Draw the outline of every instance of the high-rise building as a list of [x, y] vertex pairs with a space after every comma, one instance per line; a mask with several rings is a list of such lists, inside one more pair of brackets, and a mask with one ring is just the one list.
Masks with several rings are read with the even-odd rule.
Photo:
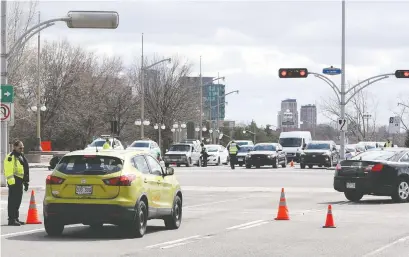
[[277, 116], [277, 129], [281, 129], [282, 125], [282, 116], [281, 111], [278, 111]]
[[[281, 108], [280, 117], [281, 123], [280, 121], [279, 127], [282, 128], [280, 127], [291, 129], [297, 129], [298, 127], [298, 117], [297, 100], [295, 99], [286, 99], [281, 102]], [[289, 121], [288, 119], [289, 115], [287, 113], [287, 109], [291, 114], [291, 117]], [[286, 118], [283, 117], [286, 116]]]
[[317, 110], [316, 106], [312, 104], [307, 104], [309, 105], [302, 105], [300, 111], [300, 120], [302, 123], [300, 126], [301, 129], [306, 130], [312, 129], [316, 127], [317, 123]]

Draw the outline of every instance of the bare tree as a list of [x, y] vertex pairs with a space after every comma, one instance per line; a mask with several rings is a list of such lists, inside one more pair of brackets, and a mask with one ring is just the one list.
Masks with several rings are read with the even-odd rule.
[[[376, 129], [376, 107], [377, 105], [370, 93], [366, 91], [360, 91], [354, 96], [346, 107], [346, 111], [345, 116], [348, 122], [348, 129], [352, 138], [356, 139], [358, 141], [364, 140], [368, 140], [375, 137]], [[324, 100], [323, 98], [321, 107], [323, 115], [332, 121], [336, 122], [340, 116], [340, 110], [337, 99], [334, 97], [330, 97]], [[371, 114], [371, 118], [367, 118], [367, 114]]]

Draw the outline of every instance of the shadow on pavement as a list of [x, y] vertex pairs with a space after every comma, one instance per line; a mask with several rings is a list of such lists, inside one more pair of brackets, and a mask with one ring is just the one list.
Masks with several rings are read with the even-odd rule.
[[[129, 239], [121, 229], [117, 226], [107, 225], [103, 227], [98, 229], [91, 229], [90, 227], [86, 226], [67, 228], [65, 228], [62, 235], [58, 237], [51, 237], [47, 235], [45, 231], [40, 231], [28, 234], [10, 237], [6, 238], [7, 240], [26, 241], [82, 241], [85, 239], [88, 241], [113, 240]], [[165, 226], [148, 226], [145, 236], [146, 235], [166, 230]]]
[[327, 205], [331, 204], [332, 205], [372, 205], [391, 204], [396, 204], [390, 199], [375, 199], [371, 200], [360, 200], [359, 202], [343, 201], [324, 202], [318, 204], [323, 204]]

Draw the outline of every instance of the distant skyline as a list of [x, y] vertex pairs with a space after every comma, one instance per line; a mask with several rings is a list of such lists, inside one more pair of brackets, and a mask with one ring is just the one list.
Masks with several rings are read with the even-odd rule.
[[[316, 104], [319, 110], [323, 99], [334, 99], [334, 93], [324, 82], [311, 76], [305, 79], [278, 79], [278, 71], [279, 67], [305, 67], [312, 71], [321, 72], [323, 68], [330, 66], [340, 67], [341, 57], [341, 1], [298, 2], [286, 1], [190, 1], [101, 1], [96, 5], [96, 1], [41, 1], [39, 5], [42, 20], [63, 16], [70, 10], [115, 10], [121, 15], [118, 30], [108, 30], [68, 29], [65, 24], [59, 23], [41, 33], [42, 40], [59, 40], [66, 39], [74, 45], [80, 45], [99, 54], [121, 57], [128, 66], [141, 55], [141, 34], [144, 33], [144, 55], [148, 57], [161, 56], [167, 57], [180, 56], [192, 62], [192, 76], [199, 76], [199, 59], [202, 55], [202, 75], [216, 77], [218, 73], [222, 76], [226, 76], [226, 91], [239, 90], [240, 94], [227, 96], [226, 119], [242, 122], [250, 122], [254, 119], [260, 125], [272, 124], [277, 126], [275, 115], [280, 109], [281, 100], [287, 98], [296, 98], [299, 106], [307, 104]], [[402, 33], [402, 25], [409, 23], [409, 2], [346, 1], [346, 82], [353, 84], [372, 76], [406, 68], [409, 57], [409, 33]], [[397, 101], [409, 98], [408, 80], [398, 79], [392, 77], [369, 87], [367, 91], [372, 100], [368, 111], [376, 115], [378, 125], [386, 125], [393, 110], [398, 111]], [[319, 123], [329, 123], [328, 119], [319, 111], [318, 116]], [[334, 76], [335, 83], [340, 84], [340, 76]]]

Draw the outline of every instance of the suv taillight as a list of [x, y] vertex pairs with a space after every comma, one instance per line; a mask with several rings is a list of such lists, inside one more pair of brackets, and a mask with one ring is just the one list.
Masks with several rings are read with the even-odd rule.
[[65, 179], [58, 177], [50, 175], [48, 175], [46, 179], [46, 184], [49, 185], [58, 185], [62, 184], [65, 180]]
[[338, 163], [335, 168], [337, 171], [341, 170], [342, 166]]
[[380, 172], [383, 168], [383, 164], [376, 164], [372, 166], [371, 171], [374, 172]]
[[116, 177], [108, 179], [104, 179], [103, 182], [106, 184], [104, 185], [113, 186], [130, 186], [132, 182], [136, 179], [136, 175], [132, 174], [127, 174], [129, 175], [125, 175], [118, 177]]

